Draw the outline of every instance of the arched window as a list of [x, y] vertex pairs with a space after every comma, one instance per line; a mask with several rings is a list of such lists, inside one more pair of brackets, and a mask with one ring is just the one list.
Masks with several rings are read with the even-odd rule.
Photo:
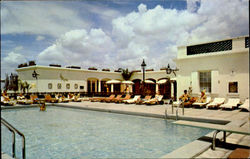
[[78, 84], [75, 84], [74, 87], [76, 89], [78, 89]]
[[67, 90], [68, 89], [70, 89], [70, 84], [68, 82], [66, 85]]
[[52, 83], [48, 83], [48, 89], [52, 89]]

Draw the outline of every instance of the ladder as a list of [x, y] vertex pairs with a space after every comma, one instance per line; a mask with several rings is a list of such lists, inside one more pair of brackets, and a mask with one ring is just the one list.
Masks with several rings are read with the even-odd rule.
[[15, 136], [16, 138], [16, 133], [22, 137], [22, 155], [23, 159], [27, 158], [26, 157], [25, 150], [26, 152], [25, 145], [25, 137], [23, 133], [22, 133], [9, 123], [4, 119], [1, 116], [1, 124], [2, 124], [8, 128], [8, 129], [12, 134], [12, 157], [15, 158], [16, 158], [15, 148], [16, 149], [15, 143], [16, 139]]

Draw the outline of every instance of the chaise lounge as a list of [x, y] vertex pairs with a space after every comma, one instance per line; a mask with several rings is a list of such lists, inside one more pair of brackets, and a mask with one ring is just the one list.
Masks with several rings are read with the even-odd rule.
[[249, 111], [249, 99], [246, 99], [244, 103], [245, 104], [243, 104], [240, 106], [238, 107], [244, 110], [245, 110]]
[[124, 100], [123, 102], [126, 104], [131, 104], [136, 103], [139, 99], [140, 101], [140, 95], [135, 95], [133, 99]]
[[240, 103], [240, 99], [236, 98], [229, 98], [227, 103], [221, 105], [220, 108], [225, 109], [232, 109], [236, 108], [239, 103]]
[[214, 100], [210, 103], [206, 105], [206, 107], [207, 109], [212, 108], [219, 108], [219, 106], [225, 102], [225, 98], [214, 98]]
[[193, 107], [198, 108], [203, 108], [208, 104], [211, 102], [211, 97], [207, 97], [206, 100], [207, 101], [203, 103], [199, 102], [194, 102], [192, 105]]

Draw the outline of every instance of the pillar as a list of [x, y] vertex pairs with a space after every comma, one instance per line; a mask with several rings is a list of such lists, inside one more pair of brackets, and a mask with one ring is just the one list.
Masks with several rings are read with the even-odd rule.
[[156, 93], [159, 91], [159, 84], [156, 84], [156, 91], [155, 89]]
[[114, 90], [114, 84], [111, 84], [111, 91], [113, 94]]
[[99, 80], [98, 85], [98, 92], [101, 92], [101, 80]]
[[171, 82], [171, 98], [174, 97], [174, 82]]

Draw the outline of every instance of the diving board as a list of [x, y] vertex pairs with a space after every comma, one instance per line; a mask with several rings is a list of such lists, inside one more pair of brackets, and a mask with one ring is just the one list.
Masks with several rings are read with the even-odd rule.
[[175, 123], [175, 124], [188, 126], [200, 128], [205, 128], [213, 130], [216, 130], [213, 136], [213, 140], [212, 147], [213, 151], [215, 148], [215, 142], [216, 136], [218, 132], [223, 131], [223, 134], [224, 142], [226, 142], [226, 132], [235, 133], [239, 134], [250, 135], [250, 132], [249, 127], [245, 128], [246, 127], [238, 127], [230, 125], [223, 125], [207, 123], [197, 122], [189, 121], [179, 120], [173, 123]]

